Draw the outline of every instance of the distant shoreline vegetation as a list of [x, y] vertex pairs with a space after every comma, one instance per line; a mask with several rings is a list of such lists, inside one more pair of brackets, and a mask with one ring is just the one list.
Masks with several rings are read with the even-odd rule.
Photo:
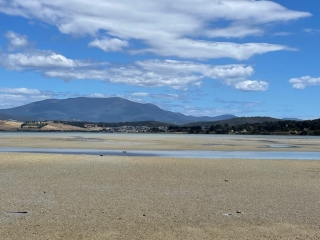
[[255, 123], [250, 123], [235, 125], [232, 126], [228, 123], [222, 124], [215, 124], [208, 126], [204, 127], [198, 126], [178, 126], [172, 127], [171, 125], [168, 129], [168, 132], [180, 132], [195, 133], [218, 134], [232, 134], [255, 135], [305, 135], [320, 136], [320, 119], [315, 120], [299, 121], [285, 120], [269, 122]]
[[[320, 136], [320, 119], [303, 121], [287, 120], [280, 120], [264, 121], [261, 117], [262, 122], [250, 123], [254, 120], [251, 118], [244, 118], [240, 121], [237, 119], [232, 119], [214, 122], [203, 122], [197, 126], [192, 124], [184, 125], [176, 125], [160, 122], [153, 121], [131, 122], [108, 123], [98, 122], [100, 123], [83, 121], [44, 121], [40, 122], [36, 121], [29, 121], [22, 123], [20, 128], [12, 129], [13, 131], [40, 132], [97, 132], [120, 133], [172, 133], [195, 134], [229, 134], [252, 135], [303, 135]], [[248, 123], [239, 124], [239, 123], [247, 120]], [[5, 131], [1, 128], [0, 126], [0, 131]], [[257, 120], [256, 116], [254, 119]]]

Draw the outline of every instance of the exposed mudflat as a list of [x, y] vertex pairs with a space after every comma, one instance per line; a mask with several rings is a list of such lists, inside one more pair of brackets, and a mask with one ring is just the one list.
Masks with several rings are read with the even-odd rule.
[[280, 151], [300, 152], [313, 151], [320, 151], [320, 137], [281, 136], [251, 136], [229, 135], [203, 135], [181, 134], [110, 134], [96, 133], [94, 134], [86, 133], [13, 133], [0, 133], [0, 147], [20, 147], [43, 148], [62, 148], [116, 150], [197, 150], [220, 151]]

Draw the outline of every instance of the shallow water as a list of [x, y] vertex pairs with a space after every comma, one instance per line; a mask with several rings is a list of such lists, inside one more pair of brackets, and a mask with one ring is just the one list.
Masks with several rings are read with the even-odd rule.
[[124, 137], [130, 139], [132, 138], [137, 139], [146, 139], [155, 137], [160, 139], [163, 138], [176, 138], [203, 139], [221, 139], [219, 140], [228, 139], [267, 139], [265, 140], [273, 139], [277, 140], [278, 139], [319, 139], [320, 141], [320, 136], [307, 136], [285, 135], [239, 135], [217, 134], [172, 134], [168, 133], [164, 134], [154, 133], [110, 133], [74, 132], [0, 132], [0, 137], [36, 137], [69, 138], [101, 138], [111, 136], [115, 136]]
[[186, 158], [192, 158], [215, 159], [281, 159], [304, 160], [320, 160], [320, 152], [283, 152], [279, 151], [275, 152], [265, 151], [210, 151], [192, 150], [170, 151], [162, 151], [132, 150], [124, 152], [120, 150], [105, 150], [83, 149], [69, 149], [47, 148], [19, 148], [1, 147], [0, 152], [30, 153], [64, 154], [89, 155], [116, 156], [156, 156], [163, 157]]
[[280, 144], [273, 144], [275, 145], [270, 145], [267, 147], [272, 148], [297, 148], [297, 146], [286, 145]]

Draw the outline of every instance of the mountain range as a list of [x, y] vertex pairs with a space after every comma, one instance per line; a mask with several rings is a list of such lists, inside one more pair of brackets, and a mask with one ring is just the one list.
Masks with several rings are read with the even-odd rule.
[[226, 119], [237, 118], [233, 115], [224, 115], [213, 117], [204, 116], [202, 117], [188, 116], [180, 113], [164, 110], [153, 104], [147, 103], [139, 103], [118, 97], [104, 98], [92, 98], [78, 97], [80, 98], [56, 99], [49, 99], [32, 103], [22, 106], [0, 110], [0, 119], [8, 119], [41, 121], [46, 120], [82, 121], [99, 122], [127, 122], [150, 121], [156, 121], [174, 124], [185, 124], [193, 122], [202, 122], [226, 120]]

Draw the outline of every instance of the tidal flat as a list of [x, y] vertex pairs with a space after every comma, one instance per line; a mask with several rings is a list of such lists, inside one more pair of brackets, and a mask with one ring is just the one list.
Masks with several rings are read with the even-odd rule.
[[[320, 239], [320, 197], [320, 161], [216, 159], [155, 157], [139, 156], [124, 157], [120, 156], [78, 155], [26, 153], [0, 153], [0, 239]], [[74, 134], [56, 135], [1, 135], [0, 140], [1, 147], [27, 147], [103, 149], [162, 150], [218, 150], [279, 151], [279, 149], [266, 146], [273, 145], [297, 146], [298, 148], [284, 148], [280, 151], [319, 151], [319, 138], [253, 137], [216, 137], [181, 135], [125, 135], [80, 135]]]
[[306, 136], [281, 136], [267, 135], [263, 136], [255, 135], [233, 135], [179, 134], [116, 134], [94, 133], [37, 133], [15, 132], [10, 133], [4, 132], [0, 132], [0, 147], [50, 148], [73, 149], [89, 149], [112, 150], [196, 150], [219, 151], [279, 151], [302, 152], [320, 152], [320, 136], [316, 137]]

